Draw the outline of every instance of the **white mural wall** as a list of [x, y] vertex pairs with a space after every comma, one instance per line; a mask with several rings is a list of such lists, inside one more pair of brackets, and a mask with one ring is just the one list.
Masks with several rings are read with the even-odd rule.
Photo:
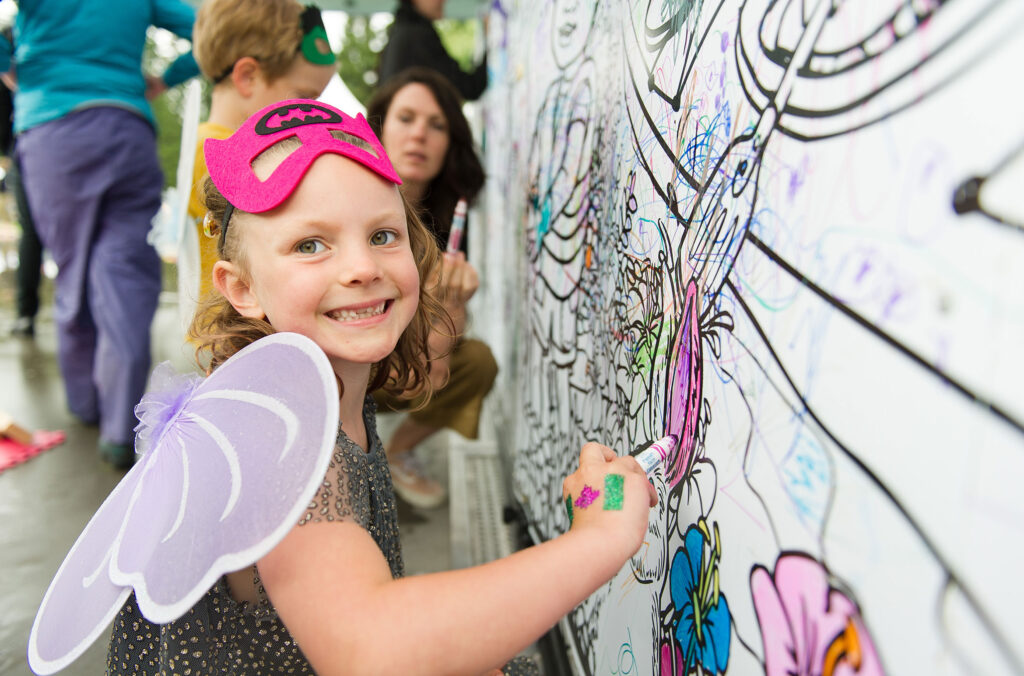
[[643, 548], [616, 578], [568, 617], [568, 638], [580, 670], [589, 674], [1024, 674], [1024, 497], [1024, 90], [1024, 4], [1017, 0], [721, 1], [495, 0], [488, 38], [493, 85], [485, 106], [488, 183], [486, 233], [475, 256], [484, 276], [475, 329], [492, 344], [503, 368], [496, 398], [501, 439], [514, 451], [514, 490], [539, 540], [567, 530], [560, 486], [586, 440], [598, 440], [624, 453], [669, 432], [682, 439], [675, 457], [654, 479], [661, 498]]

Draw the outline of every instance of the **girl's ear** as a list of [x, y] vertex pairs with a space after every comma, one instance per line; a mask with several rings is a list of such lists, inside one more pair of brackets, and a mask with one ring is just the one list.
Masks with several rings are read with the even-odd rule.
[[235, 63], [232, 70], [231, 77], [232, 83], [235, 89], [242, 97], [247, 98], [251, 97], [255, 86], [262, 82], [262, 70], [258, 61], [254, 57], [247, 56], [239, 59]]
[[215, 263], [213, 270], [213, 283], [215, 287], [244, 318], [262, 319], [266, 316], [251, 286], [234, 263], [221, 260]]

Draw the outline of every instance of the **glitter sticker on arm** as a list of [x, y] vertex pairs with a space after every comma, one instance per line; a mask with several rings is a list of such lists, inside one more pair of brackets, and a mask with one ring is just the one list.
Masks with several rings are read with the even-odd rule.
[[573, 520], [574, 516], [573, 511], [573, 505], [571, 495], [570, 495], [565, 498], [565, 505], [571, 527]]
[[595, 490], [588, 485], [584, 485], [580, 495], [574, 502], [575, 507], [582, 509], [586, 509], [588, 507], [600, 496], [601, 492]]
[[619, 474], [609, 474], [605, 476], [605, 491], [604, 510], [621, 510], [623, 507], [623, 493], [624, 477]]

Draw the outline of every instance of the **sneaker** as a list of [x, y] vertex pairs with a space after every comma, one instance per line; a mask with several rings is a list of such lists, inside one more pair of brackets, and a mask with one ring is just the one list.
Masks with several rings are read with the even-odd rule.
[[10, 332], [12, 336], [19, 337], [30, 338], [34, 336], [34, 321], [33, 317], [25, 316], [21, 316], [16, 319]]
[[124, 470], [130, 469], [134, 465], [135, 455], [133, 446], [128, 444], [120, 444], [103, 441], [99, 441], [99, 453], [104, 460], [114, 466], [115, 469]]
[[423, 509], [429, 509], [441, 506], [446, 501], [446, 491], [440, 483], [426, 476], [423, 466], [410, 451], [388, 462], [395, 492], [404, 500], [412, 506]]

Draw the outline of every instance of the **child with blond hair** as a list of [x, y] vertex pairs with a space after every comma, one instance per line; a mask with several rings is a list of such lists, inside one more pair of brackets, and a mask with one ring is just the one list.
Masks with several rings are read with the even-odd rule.
[[199, 125], [191, 194], [188, 212], [197, 224], [200, 256], [199, 300], [212, 290], [211, 276], [213, 264], [217, 259], [216, 240], [203, 234], [202, 223], [206, 212], [199, 189], [207, 172], [202, 150], [206, 138], [225, 139], [252, 114], [269, 104], [280, 100], [301, 98], [314, 99], [320, 96], [335, 71], [335, 59], [330, 47], [319, 9], [311, 5], [305, 7], [294, 0], [207, 0], [199, 7], [193, 31], [193, 53], [201, 71], [212, 85], [209, 117]]

